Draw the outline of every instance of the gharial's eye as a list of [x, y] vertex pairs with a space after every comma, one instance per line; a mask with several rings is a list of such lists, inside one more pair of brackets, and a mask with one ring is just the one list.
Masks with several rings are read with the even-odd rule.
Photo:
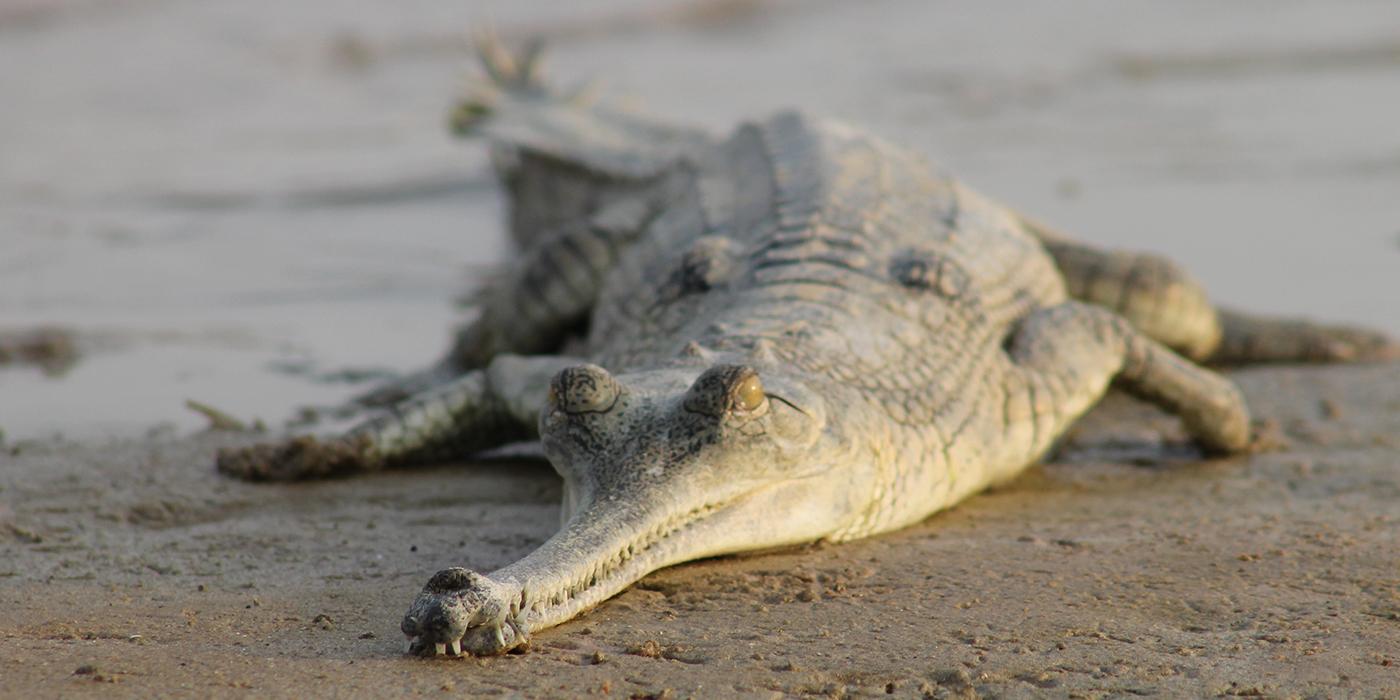
[[683, 404], [686, 410], [715, 417], [723, 417], [726, 413], [739, 414], [747, 418], [760, 412], [765, 404], [766, 397], [763, 386], [756, 371], [751, 366], [723, 364], [711, 367], [699, 376], [688, 391]]
[[764, 388], [757, 374], [750, 374], [739, 382], [735, 387], [732, 394], [735, 408], [743, 411], [750, 412], [758, 409], [762, 404], [765, 398]]

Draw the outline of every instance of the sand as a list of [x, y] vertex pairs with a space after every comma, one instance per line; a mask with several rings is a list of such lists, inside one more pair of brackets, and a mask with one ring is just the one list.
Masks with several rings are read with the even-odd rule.
[[1400, 215], [1393, 9], [1373, 4], [1270, 4], [1183, 2], [996, 3], [648, 3], [617, 0], [560, 10], [552, 4], [406, 2], [349, 9], [339, 4], [42, 1], [0, 4], [0, 94], [22, 96], [0, 110], [0, 331], [10, 338], [57, 328], [76, 354], [61, 366], [0, 368], [0, 697], [580, 696], [1131, 696], [1397, 697], [1400, 681], [1400, 365], [1253, 368], [1233, 372], [1279, 447], [1254, 456], [1201, 462], [1171, 419], [1121, 397], [1094, 412], [1053, 461], [911, 529], [866, 541], [704, 561], [659, 572], [583, 617], [538, 635], [527, 653], [487, 659], [406, 658], [397, 621], [427, 576], [444, 566], [499, 567], [538, 546], [556, 527], [559, 483], [547, 465], [527, 459], [485, 461], [323, 483], [249, 486], [214, 474], [213, 452], [268, 435], [208, 430], [186, 398], [276, 430], [303, 405], [337, 402], [377, 377], [422, 366], [445, 346], [460, 294], [508, 254], [481, 152], [447, 140], [443, 116], [467, 63], [462, 38], [487, 15], [510, 37], [540, 32], [554, 38], [555, 74], [567, 82], [600, 75], [661, 113], [716, 128], [790, 104], [865, 125], [920, 150], [990, 194], [1090, 240], [1163, 252], [1185, 262], [1223, 302], [1255, 310], [1362, 322], [1400, 334], [1395, 227]]
[[558, 481], [545, 464], [526, 460], [465, 464], [322, 483], [256, 486], [219, 478], [210, 465], [215, 448], [254, 439], [243, 434], [163, 435], [101, 444], [25, 443], [6, 459], [0, 515], [0, 676], [5, 697], [387, 695], [449, 691], [461, 696], [757, 696], [798, 694], [961, 697], [966, 695], [1380, 697], [1400, 694], [1400, 363], [1373, 366], [1250, 370], [1236, 374], [1255, 409], [1288, 446], [1252, 457], [1203, 462], [1191, 459], [1173, 422], [1124, 398], [1089, 417], [1057, 462], [1034, 468], [1013, 483], [904, 531], [860, 542], [705, 561], [658, 572], [583, 617], [537, 635], [527, 653], [495, 658], [425, 660], [405, 656], [397, 622], [426, 576], [451, 564], [488, 570], [523, 555], [549, 535], [557, 520]]

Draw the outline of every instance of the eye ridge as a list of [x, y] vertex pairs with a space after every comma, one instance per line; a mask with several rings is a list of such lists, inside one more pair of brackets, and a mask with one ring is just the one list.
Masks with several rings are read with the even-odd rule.
[[684, 410], [717, 418], [729, 416], [748, 420], [762, 415], [766, 406], [766, 393], [758, 373], [754, 368], [742, 365], [716, 365], [705, 371], [692, 385], [683, 404]]
[[622, 388], [610, 374], [600, 367], [589, 365], [567, 368], [557, 374], [550, 384], [547, 402], [551, 408], [572, 415], [609, 412], [617, 405], [623, 392]]

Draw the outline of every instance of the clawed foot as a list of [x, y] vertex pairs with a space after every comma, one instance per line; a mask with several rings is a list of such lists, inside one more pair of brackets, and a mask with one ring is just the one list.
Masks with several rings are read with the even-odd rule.
[[492, 655], [501, 654], [527, 643], [528, 638], [518, 604], [521, 595], [518, 586], [494, 581], [481, 574], [461, 568], [451, 568], [439, 572], [432, 577], [415, 600], [402, 622], [401, 628], [409, 640], [408, 653], [423, 656], [449, 655], [458, 656], [464, 652], [476, 655]]
[[217, 456], [217, 469], [224, 474], [251, 481], [289, 481], [371, 470], [379, 466], [369, 451], [370, 442], [363, 438], [345, 438], [323, 441], [307, 435], [280, 442], [261, 444], [244, 448], [227, 448], [220, 450]]

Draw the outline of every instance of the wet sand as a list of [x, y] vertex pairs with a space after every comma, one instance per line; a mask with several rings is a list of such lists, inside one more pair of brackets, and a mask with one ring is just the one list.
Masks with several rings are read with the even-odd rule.
[[529, 653], [493, 659], [405, 659], [397, 621], [427, 575], [450, 564], [493, 569], [538, 546], [557, 524], [558, 480], [542, 462], [492, 461], [316, 484], [248, 486], [213, 474], [212, 453], [259, 436], [199, 430], [208, 420], [183, 405], [188, 398], [276, 428], [301, 405], [337, 402], [378, 376], [419, 367], [441, 350], [460, 311], [450, 303], [508, 254], [481, 152], [448, 140], [441, 126], [467, 60], [462, 43], [472, 22], [491, 15], [505, 34], [553, 36], [555, 72], [566, 82], [598, 75], [658, 113], [717, 128], [791, 104], [865, 125], [920, 150], [993, 196], [1092, 241], [1164, 252], [1186, 263], [1225, 304], [1363, 323], [1399, 333], [1400, 138], [1393, 9], [1376, 3], [1314, 4], [1251, 4], [1087, 2], [1069, 12], [1026, 2], [993, 7], [914, 3], [601, 3], [563, 15], [519, 3], [402, 3], [351, 15], [323, 3], [210, 5], [57, 1], [0, 5], [0, 94], [19, 95], [0, 114], [0, 333], [62, 328], [78, 360], [62, 367], [0, 366], [0, 697], [272, 696], [433, 694], [527, 696], [929, 695], [1389, 697], [1400, 693], [1400, 365], [1247, 369], [1234, 374], [1287, 447], [1251, 457], [1205, 463], [1192, 457], [1172, 421], [1122, 398], [1095, 412], [1054, 462], [919, 526], [870, 541], [700, 562], [660, 572], [584, 617], [537, 636]]
[[813, 693], [836, 696], [1160, 696], [1385, 697], [1400, 692], [1400, 364], [1338, 368], [1253, 370], [1237, 374], [1252, 404], [1289, 444], [1281, 451], [1219, 462], [1142, 460], [1182, 437], [1171, 421], [1123, 398], [1091, 416], [1058, 462], [1038, 467], [1009, 485], [899, 533], [848, 544], [704, 561], [659, 572], [589, 614], [536, 636], [528, 653], [488, 659], [424, 660], [405, 656], [397, 622], [427, 575], [450, 564], [490, 570], [525, 554], [548, 536], [557, 521], [558, 481], [545, 464], [526, 461], [468, 464], [324, 483], [255, 486], [219, 478], [209, 469], [214, 448], [251, 440], [243, 435], [152, 436], [112, 443], [34, 443], [9, 456], [0, 483], [0, 636], [0, 676], [6, 697], [201, 695], [217, 697], [426, 694], [533, 696], [763, 696]]

